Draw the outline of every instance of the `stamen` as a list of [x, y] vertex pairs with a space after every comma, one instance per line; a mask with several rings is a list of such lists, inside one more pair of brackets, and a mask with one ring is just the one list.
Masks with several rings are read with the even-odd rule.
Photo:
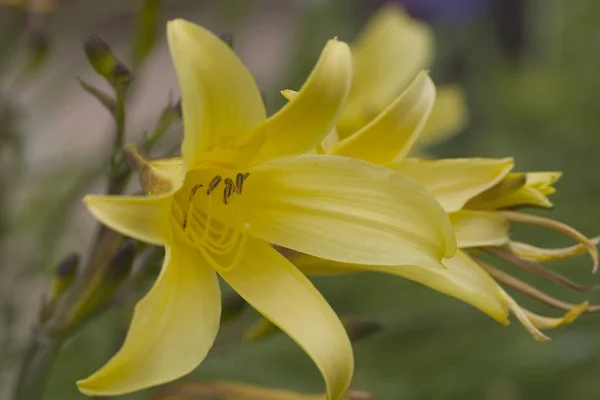
[[545, 317], [524, 309], [523, 310], [532, 323], [537, 327], [541, 329], [550, 329], [559, 327], [570, 323], [580, 316], [582, 314], [588, 310], [590, 302], [586, 301], [569, 310], [562, 318]]
[[212, 235], [215, 231], [216, 228], [214, 223], [209, 230], [203, 222], [196, 216], [194, 216], [194, 221], [200, 226], [204, 227], [204, 232], [208, 230], [212, 233], [205, 237], [207, 241], [197, 240], [199, 235], [196, 233], [190, 233], [194, 236], [190, 237], [196, 245], [202, 244], [210, 249], [211, 253], [214, 253], [218, 255], [224, 255], [229, 253], [234, 247], [239, 237], [239, 231], [230, 228], [228, 229], [225, 225], [221, 224], [218, 234]]
[[510, 221], [515, 222], [535, 225], [549, 228], [567, 235], [571, 237], [585, 247], [593, 261], [593, 273], [597, 272], [600, 260], [599, 259], [598, 251], [594, 242], [580, 232], [569, 226], [563, 223], [547, 218], [511, 211], [500, 211], [500, 213]]
[[[565, 311], [570, 311], [575, 308], [581, 306], [576, 304], [565, 302], [555, 298], [520, 280], [480, 260], [476, 260], [480, 266], [486, 270], [495, 280], [531, 298], [549, 306]], [[600, 311], [600, 306], [598, 305], [585, 307], [587, 312], [596, 312]]]
[[217, 187], [220, 182], [221, 182], [222, 178], [220, 175], [218, 175], [214, 177], [209, 184], [206, 194], [209, 195], [211, 194], [213, 190]]
[[236, 177], [236, 190], [238, 194], [241, 194], [244, 181], [248, 178], [249, 174], [250, 173], [246, 173], [242, 174], [243, 173], [238, 173]]
[[[587, 250], [582, 244], [578, 244], [561, 248], [542, 248], [525, 243], [516, 241], [510, 241], [508, 244], [509, 249], [520, 258], [532, 262], [539, 262], [561, 260], [573, 257], [587, 252]], [[600, 242], [600, 237], [589, 238], [596, 247]]]
[[225, 180], [225, 184], [226, 186], [224, 190], [224, 195], [223, 200], [226, 205], [228, 204], [228, 201], [232, 193], [233, 188], [234, 184], [232, 180], [230, 178], [226, 178]]
[[187, 201], [191, 202], [193, 199], [196, 193], [199, 188], [203, 187], [203, 185], [202, 184], [198, 184], [193, 187], [190, 193], [189, 200]]
[[[213, 219], [213, 197], [209, 196], [206, 208], [206, 212], [198, 212], [198, 203], [193, 201], [189, 204], [185, 221], [187, 228], [183, 228], [191, 244], [199, 250], [203, 257], [211, 266], [217, 270], [230, 269], [238, 265], [242, 258], [247, 239], [247, 235], [244, 229], [238, 230]], [[225, 185], [224, 200], [228, 199], [234, 188], [234, 183], [232, 179], [226, 178]], [[212, 192], [217, 186], [222, 178], [218, 175], [209, 183], [207, 192]], [[193, 195], [189, 197], [193, 200]]]
[[[228, 227], [223, 224], [218, 224], [220, 225], [211, 227], [211, 233], [215, 235], [215, 236], [219, 236], [223, 234], [226, 230], [227, 228]], [[207, 220], [207, 218], [205, 218], [203, 213], [200, 213], [194, 216], [195, 220], [199, 223], [199, 225], [203, 227], [206, 226]]]
[[524, 260], [506, 248], [496, 247], [481, 247], [482, 250], [488, 253], [523, 269], [531, 273], [574, 290], [587, 292], [600, 290], [600, 285], [582, 285], [569, 279], [565, 276], [554, 271], [550, 270], [539, 264]]
[[232, 261], [226, 266], [219, 263], [209, 254], [206, 247], [201, 246], [199, 249], [201, 253], [209, 264], [217, 271], [222, 270], [228, 270], [232, 269], [239, 264], [245, 250], [246, 243], [247, 239], [247, 233], [241, 233], [241, 238], [237, 247], [237, 251]]
[[542, 333], [540, 329], [548, 329], [555, 328], [570, 323], [584, 312], [585, 312], [588, 304], [587, 301], [568, 310], [564, 316], [559, 318], [545, 317], [532, 312], [519, 306], [514, 299], [510, 296], [501, 288], [499, 288], [501, 295], [507, 302], [511, 311], [519, 320], [522, 324], [537, 340], [544, 341], [550, 341], [549, 337]]
[[502, 288], [499, 288], [500, 292], [502, 296], [507, 302], [509, 307], [512, 312], [526, 329], [532, 334], [535, 339], [544, 342], [552, 340], [537, 328], [538, 327], [530, 320], [528, 315], [525, 310], [520, 307], [513, 298], [506, 293]]

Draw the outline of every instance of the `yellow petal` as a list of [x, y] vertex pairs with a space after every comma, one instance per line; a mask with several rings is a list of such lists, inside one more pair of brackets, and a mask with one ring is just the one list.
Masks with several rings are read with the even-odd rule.
[[[559, 179], [562, 173], [558, 172], [534, 172], [532, 173], [510, 173], [495, 187], [475, 198], [466, 205], [470, 208], [479, 209], [496, 209], [527, 205], [548, 208], [552, 207], [552, 202], [546, 197], [556, 191], [552, 185]], [[523, 183], [516, 187], [515, 183]]]
[[552, 185], [558, 181], [562, 177], [562, 172], [558, 171], [552, 172], [532, 172], [526, 173], [526, 185], [533, 187], [539, 190], [546, 195], [554, 193]]
[[322, 258], [343, 262], [377, 265], [423, 265], [438, 266], [443, 256], [452, 256], [456, 249], [454, 234], [447, 215], [431, 195], [417, 183], [389, 169], [359, 160], [327, 155], [304, 155], [274, 160], [252, 169], [239, 201], [240, 213], [244, 219], [245, 228], [250, 233], [268, 242]]
[[441, 142], [450, 138], [463, 129], [467, 121], [468, 113], [466, 102], [463, 91], [459, 87], [453, 86], [443, 86], [438, 89], [434, 105], [430, 115], [416, 145], [420, 148]]
[[408, 88], [399, 95], [392, 103], [367, 125], [359, 131], [343, 140], [330, 153], [362, 159], [380, 164], [390, 162], [396, 158], [407, 154], [418, 137], [431, 111], [435, 98], [435, 86], [426, 72], [420, 72]]
[[525, 186], [520, 188], [515, 192], [487, 203], [475, 203], [470, 207], [484, 209], [497, 209], [528, 205], [531, 206], [537, 206], [545, 208], [550, 208], [553, 206], [550, 200], [540, 191], [531, 187]]
[[226, 43], [207, 30], [185, 20], [178, 19], [169, 22], [167, 28], [169, 45], [181, 91], [184, 126], [184, 140], [182, 146], [182, 154], [186, 164], [190, 168], [196, 163], [209, 156], [205, 153], [218, 149], [233, 148], [242, 145], [248, 141], [254, 129], [266, 119], [266, 115], [260, 92], [250, 73]]
[[159, 196], [111, 196], [89, 195], [83, 199], [90, 211], [101, 223], [122, 234], [141, 241], [157, 245], [163, 245], [170, 242], [171, 234], [169, 219], [171, 208], [172, 196], [168, 194]]
[[289, 259], [304, 273], [311, 275], [321, 274], [358, 272], [363, 271], [371, 271], [395, 275], [417, 282], [440, 292], [456, 298], [472, 305], [504, 325], [508, 324], [508, 304], [500, 293], [497, 283], [477, 264], [460, 249], [453, 258], [443, 260], [444, 268], [423, 268], [416, 266], [373, 266], [337, 263], [302, 254], [293, 254]]
[[431, 160], [405, 159], [389, 164], [389, 167], [417, 181], [430, 191], [447, 212], [459, 211], [469, 200], [500, 182], [513, 167], [513, 158], [496, 159], [468, 158], [466, 159], [453, 159]]
[[479, 247], [484, 246], [501, 246], [509, 243], [509, 236], [508, 232], [509, 226], [507, 219], [497, 212], [477, 211], [464, 210], [456, 212], [450, 214], [450, 219], [454, 228], [459, 248]]
[[406, 87], [418, 72], [428, 67], [433, 54], [433, 35], [431, 29], [425, 24], [412, 19], [394, 4], [390, 3], [381, 9], [371, 19], [352, 47], [354, 66], [354, 76], [347, 106], [337, 126], [341, 139], [345, 138], [367, 124], [396, 98]]
[[167, 248], [165, 259], [161, 273], [153, 288], [136, 306], [130, 328], [121, 349], [99, 370], [89, 377], [77, 382], [78, 387], [84, 394], [98, 396], [122, 394], [161, 384], [178, 378], [190, 372], [202, 361], [213, 344], [219, 325], [221, 303], [219, 286], [216, 274], [202, 259], [194, 249], [178, 243], [171, 249]]
[[471, 209], [485, 209], [492, 210], [497, 208], [495, 206], [498, 200], [514, 194], [518, 190], [524, 187], [526, 183], [526, 179], [524, 174], [511, 172], [505, 175], [498, 183], [469, 200], [464, 207]]
[[350, 87], [352, 64], [350, 49], [346, 43], [335, 40], [330, 40], [324, 49], [318, 62], [306, 82], [294, 98], [277, 113], [268, 119], [259, 129], [258, 135], [264, 135], [266, 140], [254, 162], [258, 163], [273, 158], [284, 156], [306, 153], [314, 149], [331, 130], [344, 106]]
[[224, 280], [249, 303], [258, 311], [290, 336], [313, 360], [321, 372], [326, 383], [328, 398], [332, 400], [340, 399], [350, 384], [353, 372], [353, 355], [349, 339], [342, 324], [335, 313], [308, 279], [284, 257], [270, 246], [259, 240], [250, 237], [239, 267], [218, 271]]
[[[323, 150], [320, 154], [324, 153], [328, 153], [336, 146], [339, 141], [339, 138], [336, 129], [331, 129], [329, 133], [325, 136], [319, 146], [315, 148]], [[295, 98], [298, 94], [298, 92], [289, 89], [281, 90], [282, 95], [288, 100], [290, 101]]]

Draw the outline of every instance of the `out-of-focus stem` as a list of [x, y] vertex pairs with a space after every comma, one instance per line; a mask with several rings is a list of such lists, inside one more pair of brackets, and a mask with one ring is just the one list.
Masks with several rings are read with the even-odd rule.
[[[25, 355], [18, 380], [14, 400], [41, 400], [48, 375], [64, 340], [72, 335], [89, 320], [102, 312], [110, 305], [109, 298], [123, 281], [106, 282], [109, 276], [118, 280], [114, 267], [118, 267], [114, 257], [122, 252], [122, 245], [125, 240], [124, 236], [105, 227], [100, 227], [90, 252], [86, 267], [68, 292], [55, 304], [49, 317], [38, 324]], [[125, 137], [125, 108], [126, 98], [125, 91], [117, 90], [115, 114], [116, 127], [112, 158], [110, 164], [108, 190], [109, 194], [121, 194], [129, 182], [132, 170], [126, 163], [122, 153]], [[156, 142], [180, 116], [175, 106], [169, 105], [162, 114], [155, 129], [142, 146], [151, 149]], [[134, 284], [143, 278], [144, 271], [140, 271], [130, 283]], [[150, 257], [145, 264], [152, 265], [156, 264], [156, 257]]]
[[122, 153], [125, 137], [125, 131], [126, 115], [125, 111], [126, 95], [125, 90], [116, 90], [116, 106], [114, 115], [116, 126], [111, 159], [110, 164], [110, 168], [107, 194], [117, 194], [121, 193], [129, 180], [130, 172], [129, 170], [123, 161]]
[[14, 400], [30, 400], [41, 399], [44, 391], [46, 381], [55, 360], [60, 351], [62, 343], [62, 339], [56, 339], [52, 340], [44, 338], [39, 332], [34, 332], [30, 345], [26, 352], [22, 366], [20, 371], [14, 396]]

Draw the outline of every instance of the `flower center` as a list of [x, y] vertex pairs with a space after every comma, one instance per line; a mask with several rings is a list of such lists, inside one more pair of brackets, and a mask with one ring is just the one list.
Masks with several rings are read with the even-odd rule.
[[244, 183], [250, 175], [246, 173], [238, 173], [234, 176], [195, 174], [190, 174], [195, 178], [185, 184], [182, 190], [176, 194], [173, 209], [173, 216], [177, 225], [176, 229], [185, 241], [199, 250], [208, 263], [215, 269], [230, 269], [236, 266], [242, 258], [247, 238], [247, 234], [244, 227], [240, 228], [227, 223], [232, 218], [218, 218], [233, 214], [234, 218], [241, 221], [240, 210], [235, 201], [243, 194]]

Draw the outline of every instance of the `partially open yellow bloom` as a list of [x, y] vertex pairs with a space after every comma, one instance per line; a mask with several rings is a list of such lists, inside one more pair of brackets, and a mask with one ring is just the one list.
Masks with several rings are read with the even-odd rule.
[[[389, 3], [378, 11], [369, 21], [352, 46], [355, 74], [354, 72], [348, 103], [336, 125], [337, 135], [340, 139], [346, 138], [371, 121], [403, 92], [413, 80], [417, 73], [430, 67], [434, 53], [434, 43], [433, 32], [427, 24], [413, 19], [402, 10], [397, 4]], [[418, 144], [419, 148], [448, 138], [457, 133], [467, 122], [467, 110], [463, 93], [457, 86], [449, 85], [439, 88], [432, 112], [423, 129]]]
[[278, 245], [312, 256], [343, 263], [379, 265], [417, 265], [425, 268], [442, 269], [441, 260], [456, 253], [456, 242], [449, 218], [430, 193], [413, 181], [389, 169], [360, 160], [329, 155], [306, 154], [318, 144], [333, 127], [347, 99], [352, 71], [351, 54], [347, 44], [332, 39], [325, 47], [316, 66], [294, 100], [268, 119], [257, 87], [250, 74], [228, 46], [205, 29], [180, 19], [168, 24], [168, 39], [181, 90], [184, 127], [183, 158], [151, 161], [131, 147], [126, 154], [137, 164], [146, 196], [89, 196], [84, 200], [92, 213], [104, 224], [125, 235], [166, 248], [166, 256], [159, 278], [151, 290], [137, 305], [123, 346], [100, 370], [77, 384], [88, 395], [117, 395], [174, 380], [196, 368], [211, 348], [219, 327], [220, 305], [219, 275], [252, 306], [296, 341], [316, 364], [325, 379], [328, 399], [339, 399], [349, 386], [353, 370], [353, 358], [350, 343], [340, 320], [305, 275], [270, 245]]
[[[397, 84], [396, 71], [401, 60], [426, 59], [422, 44], [427, 36], [422, 29], [412, 29], [414, 36], [401, 34], [412, 25], [395, 7], [385, 7], [370, 23], [353, 50], [353, 58], [357, 66], [349, 103], [336, 127], [317, 148], [315, 152], [358, 158], [385, 166], [414, 179], [427, 188], [441, 204], [451, 219], [460, 248], [482, 250], [554, 280], [564, 282], [566, 278], [550, 272], [534, 262], [566, 258], [588, 251], [597, 267], [598, 255], [595, 242], [568, 226], [548, 219], [504, 210], [524, 206], [552, 206], [546, 196], [555, 192], [553, 184], [561, 175], [557, 172], [513, 173], [513, 158], [497, 159], [468, 158], [463, 159], [425, 160], [406, 158], [429, 125], [432, 117], [436, 120], [436, 88], [426, 72], [420, 71], [402, 92], [396, 93]], [[549, 340], [539, 329], [563, 325], [588, 309], [587, 303], [576, 305], [558, 301], [474, 258], [462, 250], [443, 262], [447, 269], [424, 269], [417, 266], [388, 266], [346, 265], [299, 254], [292, 255], [290, 259], [307, 274], [376, 271], [398, 275], [421, 283], [473, 305], [503, 324], [508, 324], [508, 311], [512, 311], [530, 332], [539, 340]], [[510, 222], [535, 224], [560, 231], [574, 238], [579, 244], [562, 249], [544, 249], [510, 240], [509, 230]], [[501, 287], [498, 282], [566, 311], [564, 318], [542, 317], [521, 308]], [[282, 92], [287, 99], [294, 99], [297, 93], [287, 90]], [[380, 79], [390, 79], [389, 88], [382, 82], [375, 84]], [[413, 40], [413, 46], [404, 44], [404, 40]]]

